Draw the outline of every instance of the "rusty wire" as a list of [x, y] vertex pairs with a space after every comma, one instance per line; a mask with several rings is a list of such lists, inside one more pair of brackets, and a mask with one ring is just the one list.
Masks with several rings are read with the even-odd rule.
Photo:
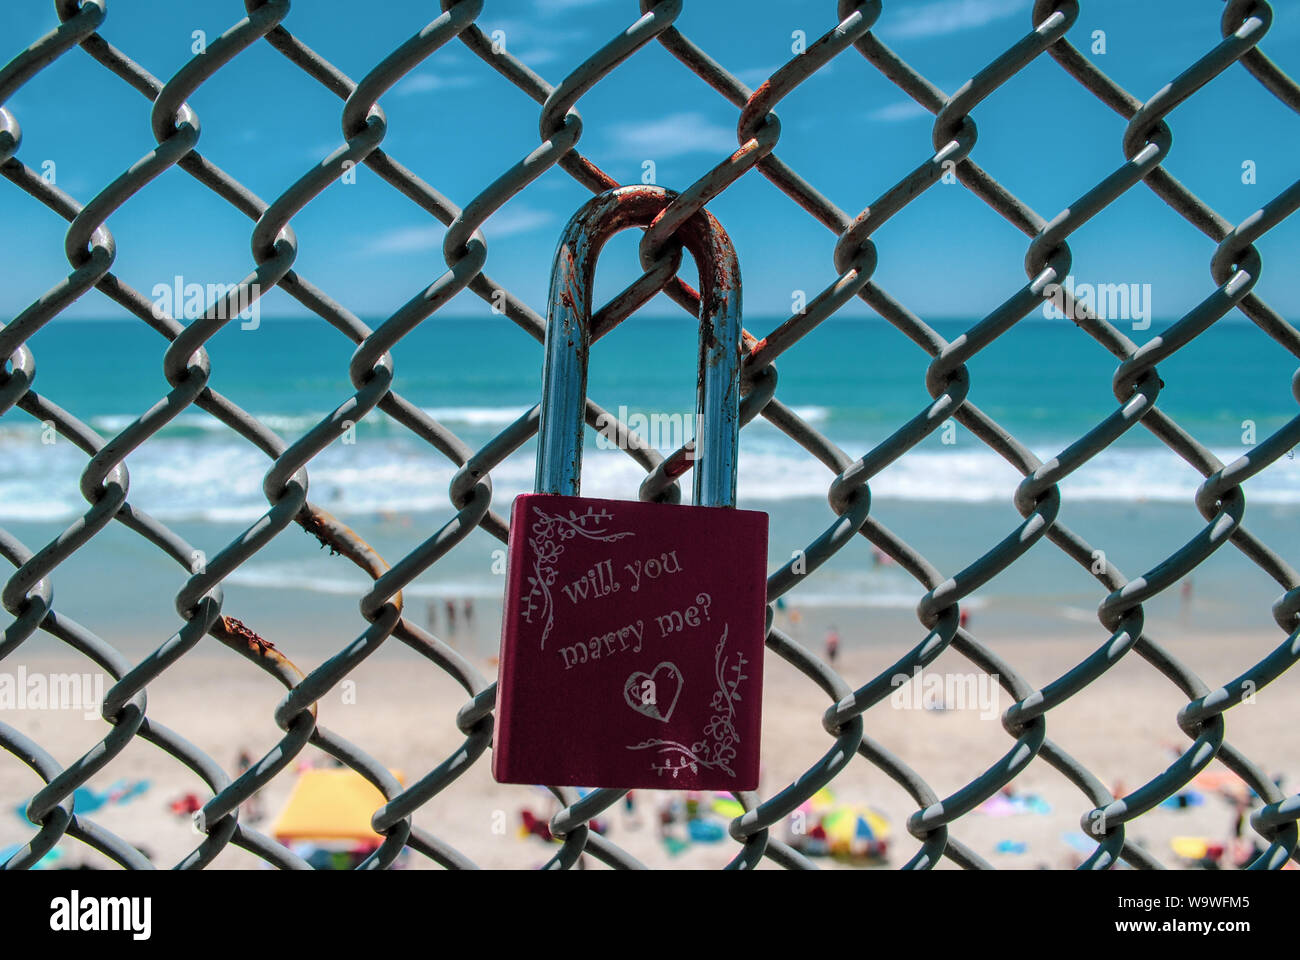
[[[1253, 242], [1300, 207], [1298, 182], [1239, 224], [1228, 223], [1165, 170], [1171, 110], [1237, 62], [1280, 102], [1300, 112], [1300, 88], [1258, 48], [1275, 16], [1266, 0], [1228, 0], [1216, 45], [1145, 102], [1119, 87], [1069, 42], [1079, 0], [1036, 0], [1025, 35], [950, 96], [915, 71], [872, 33], [882, 0], [838, 0], [838, 23], [752, 91], [674, 26], [684, 0], [641, 0], [627, 27], [554, 86], [510, 53], [497, 50], [476, 24], [485, 0], [441, 0], [442, 12], [355, 82], [289, 32], [290, 0], [244, 0], [246, 15], [164, 83], [104, 39], [109, 0], [54, 0], [60, 23], [0, 69], [0, 173], [66, 221], [67, 277], [0, 329], [0, 416], [17, 407], [75, 444], [88, 458], [80, 485], [87, 509], [62, 535], [34, 551], [0, 528], [0, 552], [14, 568], [0, 596], [12, 619], [0, 642], [0, 662], [42, 630], [91, 659], [115, 680], [103, 703], [104, 738], [66, 768], [26, 735], [0, 721], [0, 744], [46, 783], [25, 807], [35, 833], [3, 866], [28, 868], [69, 835], [131, 869], [152, 866], [139, 850], [72, 809], [72, 794], [140, 737], [197, 773], [212, 792], [196, 819], [205, 838], [177, 866], [202, 869], [231, 843], [282, 869], [308, 868], [298, 856], [239, 820], [239, 805], [283, 771], [309, 743], [361, 774], [386, 797], [371, 823], [385, 840], [363, 866], [386, 868], [406, 846], [449, 868], [473, 866], [450, 842], [412, 825], [412, 812], [451, 784], [490, 748], [495, 687], [452, 648], [404, 615], [401, 590], [480, 527], [504, 542], [507, 523], [492, 504], [491, 470], [538, 432], [535, 407], [477, 451], [396, 391], [392, 348], [463, 289], [493, 302], [531, 338], [543, 340], [543, 317], [490, 278], [483, 222], [554, 165], [596, 194], [619, 184], [577, 150], [583, 129], [576, 102], [628, 57], [656, 42], [737, 109], [737, 150], [673, 198], [641, 238], [643, 276], [594, 315], [593, 337], [602, 335], [661, 290], [695, 314], [699, 295], [676, 276], [682, 253], [676, 230], [738, 179], [755, 170], [834, 234], [835, 281], [762, 338], [747, 333], [742, 423], [762, 415], [825, 466], [836, 521], [768, 579], [769, 647], [827, 694], [825, 752], [795, 781], [767, 797], [743, 794], [732, 867], [751, 868], [764, 858], [789, 868], [813, 865], [769, 831], [859, 755], [901, 785], [918, 805], [907, 826], [919, 845], [905, 866], [930, 869], [944, 856], [965, 867], [988, 867], [949, 827], [1041, 757], [1082, 792], [1081, 823], [1098, 844], [1083, 868], [1160, 865], [1126, 837], [1124, 825], [1174, 794], [1217, 757], [1264, 801], [1250, 822], [1268, 848], [1253, 867], [1278, 868], [1296, 854], [1300, 807], [1225, 739], [1225, 712], [1300, 659], [1300, 575], [1244, 526], [1242, 484], [1300, 443], [1300, 415], [1234, 463], [1224, 465], [1156, 405], [1162, 384], [1155, 367], [1234, 309], [1300, 359], [1300, 333], [1252, 292], [1262, 266]], [[1084, 312], [1076, 325], [1116, 359], [1114, 413], [1044, 464], [974, 403], [967, 362], [1042, 303], [1047, 289], [1070, 271], [1069, 235], [1140, 183], [1215, 242], [1211, 293], [1162, 335], [1140, 347], [1105, 320]], [[832, 59], [856, 52], [933, 116], [933, 153], [854, 217], [840, 210], [778, 157], [777, 103]], [[951, 168], [963, 185], [1028, 237], [1025, 284], [953, 342], [947, 341], [873, 281], [876, 230]], [[456, 41], [539, 105], [539, 145], [460, 208], [381, 149], [388, 125], [379, 101], [405, 74]], [[446, 227], [443, 274], [373, 330], [293, 269], [297, 249], [291, 219], [352, 165], [362, 163]], [[978, 133], [970, 114], [994, 91], [1044, 54], [1124, 119], [1123, 165], [1049, 220], [1026, 206], [972, 159]], [[931, 404], [860, 458], [843, 452], [777, 398], [775, 360], [856, 296], [925, 351]], [[200, 121], [186, 101], [208, 78], [263, 41], [342, 100], [340, 146], [268, 204], [197, 152]], [[251, 219], [251, 269], [226, 299], [188, 325], [154, 313], [150, 300], [114, 275], [109, 215], [174, 165]], [[947, 576], [871, 514], [870, 480], [952, 417], [1024, 475], [1013, 497], [1024, 522], [966, 568]], [[226, 308], [277, 286], [357, 345], [348, 371], [356, 392], [292, 443], [209, 386], [210, 366], [204, 346], [237, 311]], [[19, 121], [3, 104], [35, 74], [78, 47], [149, 101], [155, 147], [83, 205], [19, 161]], [[1139, 423], [1206, 477], [1194, 504], [1207, 525], [1183, 547], [1142, 576], [1128, 578], [1059, 520], [1060, 481]], [[448, 494], [457, 515], [391, 567], [362, 538], [307, 498], [307, 468], [341, 433], [378, 408], [459, 467]], [[265, 515], [195, 572], [185, 538], [131, 504], [125, 458], [191, 405], [203, 409], [267, 456]], [[859, 534], [895, 560], [927, 591], [916, 609], [923, 631], [911, 652], [856, 689], [797, 641], [771, 626], [775, 601]], [[950, 797], [939, 797], [919, 773], [865, 734], [862, 713], [889, 695], [891, 677], [929, 663], [950, 647], [998, 678], [1015, 701], [1002, 718], [1011, 742], [1005, 755]], [[36, 361], [26, 342], [93, 287], [165, 339], [164, 373], [172, 390], [121, 432], [106, 438], [32, 387]], [[223, 610], [222, 581], [294, 523], [374, 581], [360, 604], [368, 628], [315, 670], [303, 674], [272, 644]], [[1046, 539], [1089, 571], [1104, 590], [1096, 652], [1038, 690], [960, 624], [960, 602]], [[465, 740], [456, 753], [403, 788], [375, 757], [317, 723], [315, 703], [393, 636], [459, 683], [467, 698], [456, 719]], [[1187, 696], [1177, 724], [1193, 744], [1176, 762], [1120, 798], [1047, 736], [1046, 715], [1131, 653], [1146, 660]], [[1145, 632], [1143, 606], [1229, 542], [1283, 588], [1272, 613], [1284, 637], [1272, 653], [1216, 688], [1202, 680]], [[209, 634], [273, 675], [287, 689], [273, 716], [284, 735], [274, 749], [235, 780], [198, 748], [147, 715], [147, 687]], [[191, 575], [174, 600], [182, 625], [139, 664], [54, 608], [52, 584], [60, 564], [115, 520], [151, 542]], [[553, 788], [564, 807], [549, 826], [562, 843], [549, 865], [567, 869], [585, 853], [619, 868], [641, 864], [588, 825], [622, 794]], [[586, 422], [605, 421], [646, 474], [640, 497], [677, 501], [689, 450], [662, 457], [589, 399]]]

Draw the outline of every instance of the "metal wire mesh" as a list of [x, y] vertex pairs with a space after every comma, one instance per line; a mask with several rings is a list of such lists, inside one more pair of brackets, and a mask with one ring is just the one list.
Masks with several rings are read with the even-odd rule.
[[[1300, 88], [1258, 48], [1275, 16], [1265, 0], [1229, 0], [1209, 51], [1146, 101], [1121, 88], [1069, 42], [1078, 0], [1036, 0], [1024, 39], [995, 56], [955, 93], [947, 94], [910, 67], [871, 32], [883, 2], [838, 0], [838, 23], [753, 91], [674, 27], [683, 0], [640, 1], [626, 28], [553, 86], [477, 27], [485, 0], [441, 0], [442, 12], [355, 81], [293, 35], [293, 22], [314, 15], [283, 0], [245, 0], [246, 15], [164, 82], [112, 43], [108, 0], [55, 0], [61, 25], [16, 55], [0, 72], [0, 104], [60, 57], [88, 55], [148, 100], [156, 147], [82, 204], [21, 160], [19, 118], [0, 106], [0, 170], [9, 182], [67, 221], [68, 275], [0, 330], [0, 414], [33, 416], [84, 451], [84, 514], [53, 541], [31, 547], [0, 529], [0, 551], [13, 567], [1, 597], [10, 617], [0, 647], [1, 663], [41, 630], [93, 661], [115, 680], [104, 701], [102, 739], [65, 767], [29, 736], [0, 720], [0, 746], [45, 781], [25, 807], [33, 834], [4, 867], [29, 868], [65, 837], [76, 838], [129, 869], [153, 866], [138, 849], [73, 809], [73, 794], [137, 740], [154, 745], [194, 772], [211, 789], [197, 818], [203, 837], [178, 866], [201, 869], [232, 844], [282, 869], [308, 866], [290, 850], [239, 820], [239, 807], [312, 745], [363, 775], [387, 798], [371, 822], [384, 841], [364, 866], [386, 868], [406, 846], [446, 867], [473, 866], [454, 841], [413, 825], [412, 814], [478, 762], [491, 745], [495, 689], [470, 662], [404, 613], [402, 590], [480, 528], [504, 542], [508, 526], [492, 502], [492, 470], [537, 432], [535, 407], [477, 451], [396, 390], [392, 348], [463, 289], [498, 304], [521, 331], [541, 341], [544, 318], [488, 276], [483, 221], [554, 165], [594, 193], [619, 185], [580, 152], [579, 99], [639, 49], [657, 43], [738, 110], [738, 149], [681, 192], [641, 241], [644, 276], [596, 314], [595, 335], [606, 332], [660, 289], [694, 314], [699, 297], [676, 276], [681, 250], [669, 241], [684, 222], [753, 168], [831, 232], [836, 281], [761, 339], [747, 335], [742, 421], [766, 418], [825, 467], [836, 521], [767, 581], [771, 604], [859, 535], [893, 558], [925, 591], [917, 610], [925, 634], [905, 657], [856, 687], [775, 625], [766, 638], [771, 657], [785, 659], [828, 697], [822, 734], [809, 730], [806, 772], [769, 796], [740, 795], [746, 813], [732, 821], [733, 867], [813, 865], [770, 830], [860, 756], [901, 786], [917, 804], [907, 826], [917, 845], [905, 866], [928, 869], [945, 857], [964, 867], [989, 866], [949, 828], [1038, 760], [1051, 766], [1081, 791], [1081, 823], [1097, 844], [1082, 866], [1160, 865], [1126, 835], [1126, 825], [1179, 791], [1216, 758], [1241, 777], [1263, 801], [1249, 822], [1267, 848], [1252, 866], [1278, 869], [1295, 854], [1300, 806], [1225, 738], [1225, 713], [1300, 659], [1300, 574], [1245, 527], [1242, 482], [1271, 466], [1300, 440], [1300, 416], [1226, 465], [1157, 406], [1160, 364], [1231, 311], [1239, 311], [1290, 354], [1300, 358], [1300, 332], [1252, 292], [1262, 267], [1253, 243], [1300, 207], [1298, 182], [1237, 225], [1225, 220], [1161, 167], [1172, 142], [1165, 115], [1238, 62], [1286, 107], [1300, 111]], [[967, 362], [1030, 313], [1071, 268], [1070, 234], [1140, 183], [1217, 244], [1206, 297], [1160, 336], [1139, 347], [1107, 320], [1082, 310], [1078, 330], [1116, 358], [1114, 413], [1045, 463], [976, 405]], [[380, 148], [388, 127], [378, 99], [413, 68], [456, 42], [539, 105], [539, 146], [460, 208]], [[948, 172], [1027, 237], [1026, 284], [955, 340], [948, 341], [873, 281], [875, 231]], [[775, 154], [782, 130], [772, 109], [833, 58], [860, 56], [933, 116], [933, 153], [854, 217], [838, 208]], [[447, 228], [444, 273], [373, 330], [293, 268], [298, 247], [290, 221], [352, 165], [363, 164]], [[970, 113], [996, 89], [1045, 54], [1124, 120], [1124, 163], [1049, 220], [1018, 199], [971, 158], [978, 134]], [[842, 451], [776, 396], [776, 361], [854, 297], [862, 300], [931, 357], [923, 378], [933, 401], [861, 457]], [[199, 154], [199, 119], [186, 101], [219, 70], [238, 70], [241, 54], [265, 43], [341, 100], [345, 142], [268, 203]], [[189, 324], [156, 314], [149, 299], [112, 273], [116, 250], [105, 220], [174, 165], [250, 219], [253, 266], [223, 301]], [[870, 481], [952, 417], [1024, 475], [1013, 497], [1023, 522], [964, 569], [947, 576], [871, 514]], [[205, 344], [252, 298], [277, 286], [358, 346], [348, 370], [355, 393], [303, 435], [289, 441], [212, 387]], [[1205, 528], [1141, 577], [1127, 577], [1059, 519], [1059, 482], [1139, 424], [1206, 477], [1194, 500]], [[449, 493], [456, 517], [400, 559], [382, 558], [356, 533], [307, 499], [311, 460], [378, 409], [459, 468]], [[126, 459], [190, 406], [205, 410], [266, 457], [265, 515], [195, 570], [191, 543], [131, 503]], [[865, 732], [862, 713], [891, 694], [890, 677], [926, 665], [950, 648], [997, 677], [1015, 702], [1002, 717], [1011, 745], [979, 776], [946, 798]], [[361, 602], [365, 631], [308, 674], [223, 609], [222, 581], [295, 525], [365, 572], [374, 583]], [[106, 437], [33, 387], [32, 335], [93, 288], [158, 332], [169, 392], [122, 431]], [[464, 688], [461, 749], [403, 787], [376, 756], [317, 723], [315, 704], [392, 637]], [[1039, 689], [959, 623], [962, 601], [1047, 540], [1088, 571], [1103, 592], [1096, 652]], [[1283, 588], [1272, 614], [1283, 636], [1273, 653], [1217, 686], [1198, 677], [1144, 631], [1144, 606], [1228, 543]], [[1046, 735], [1049, 712], [1133, 654], [1147, 661], [1188, 699], [1176, 722], [1191, 744], [1172, 765], [1120, 797]], [[287, 691], [271, 717], [284, 736], [261, 760], [233, 779], [213, 758], [147, 714], [146, 689], [210, 634], [277, 679]], [[61, 564], [116, 520], [192, 574], [173, 600], [182, 622], [172, 637], [137, 663], [56, 609], [52, 597]], [[556, 789], [564, 808], [549, 825], [559, 844], [550, 866], [572, 867], [584, 853], [616, 867], [640, 864], [588, 824], [621, 794]], [[673, 497], [687, 452], [662, 457], [615, 426], [647, 475], [642, 498]], [[593, 427], [606, 411], [588, 400], [587, 420]]]

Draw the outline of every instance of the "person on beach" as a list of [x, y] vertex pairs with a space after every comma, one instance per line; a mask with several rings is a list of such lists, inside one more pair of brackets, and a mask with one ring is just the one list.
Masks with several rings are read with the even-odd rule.
[[1246, 830], [1252, 804], [1246, 797], [1239, 797], [1234, 802], [1233, 818], [1228, 846], [1231, 851], [1232, 864], [1238, 869], [1246, 869], [1263, 853], [1252, 834], [1248, 836]]
[[[263, 812], [259, 795], [255, 792], [242, 805], [249, 824], [255, 824], [263, 820]], [[241, 749], [238, 754], [237, 763], [238, 771], [241, 776], [251, 768], [253, 764], [252, 755], [245, 749]]]
[[825, 644], [827, 663], [834, 668], [837, 660], [840, 643], [840, 638], [838, 633], [833, 625], [826, 635]]

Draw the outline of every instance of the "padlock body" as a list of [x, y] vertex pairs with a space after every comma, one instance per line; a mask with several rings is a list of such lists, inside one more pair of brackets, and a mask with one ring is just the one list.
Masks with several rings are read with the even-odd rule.
[[562, 786], [749, 791], [757, 787], [765, 617], [768, 516], [762, 512], [529, 493], [514, 500], [511, 516], [492, 770], [497, 781]]

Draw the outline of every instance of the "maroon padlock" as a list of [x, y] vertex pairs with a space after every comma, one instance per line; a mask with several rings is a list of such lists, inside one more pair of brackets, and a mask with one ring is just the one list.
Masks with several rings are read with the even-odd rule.
[[677, 233], [700, 267], [702, 313], [694, 445], [690, 446], [695, 506], [579, 497], [593, 274], [600, 247], [619, 229], [648, 226], [674, 196], [658, 187], [625, 187], [593, 197], [570, 221], [558, 247], [550, 294], [535, 493], [517, 497], [511, 511], [493, 765], [497, 781], [586, 787], [747, 790], [757, 788], [766, 592], [767, 514], [734, 509], [739, 410], [740, 280], [729, 236], [708, 212], [697, 213]]

